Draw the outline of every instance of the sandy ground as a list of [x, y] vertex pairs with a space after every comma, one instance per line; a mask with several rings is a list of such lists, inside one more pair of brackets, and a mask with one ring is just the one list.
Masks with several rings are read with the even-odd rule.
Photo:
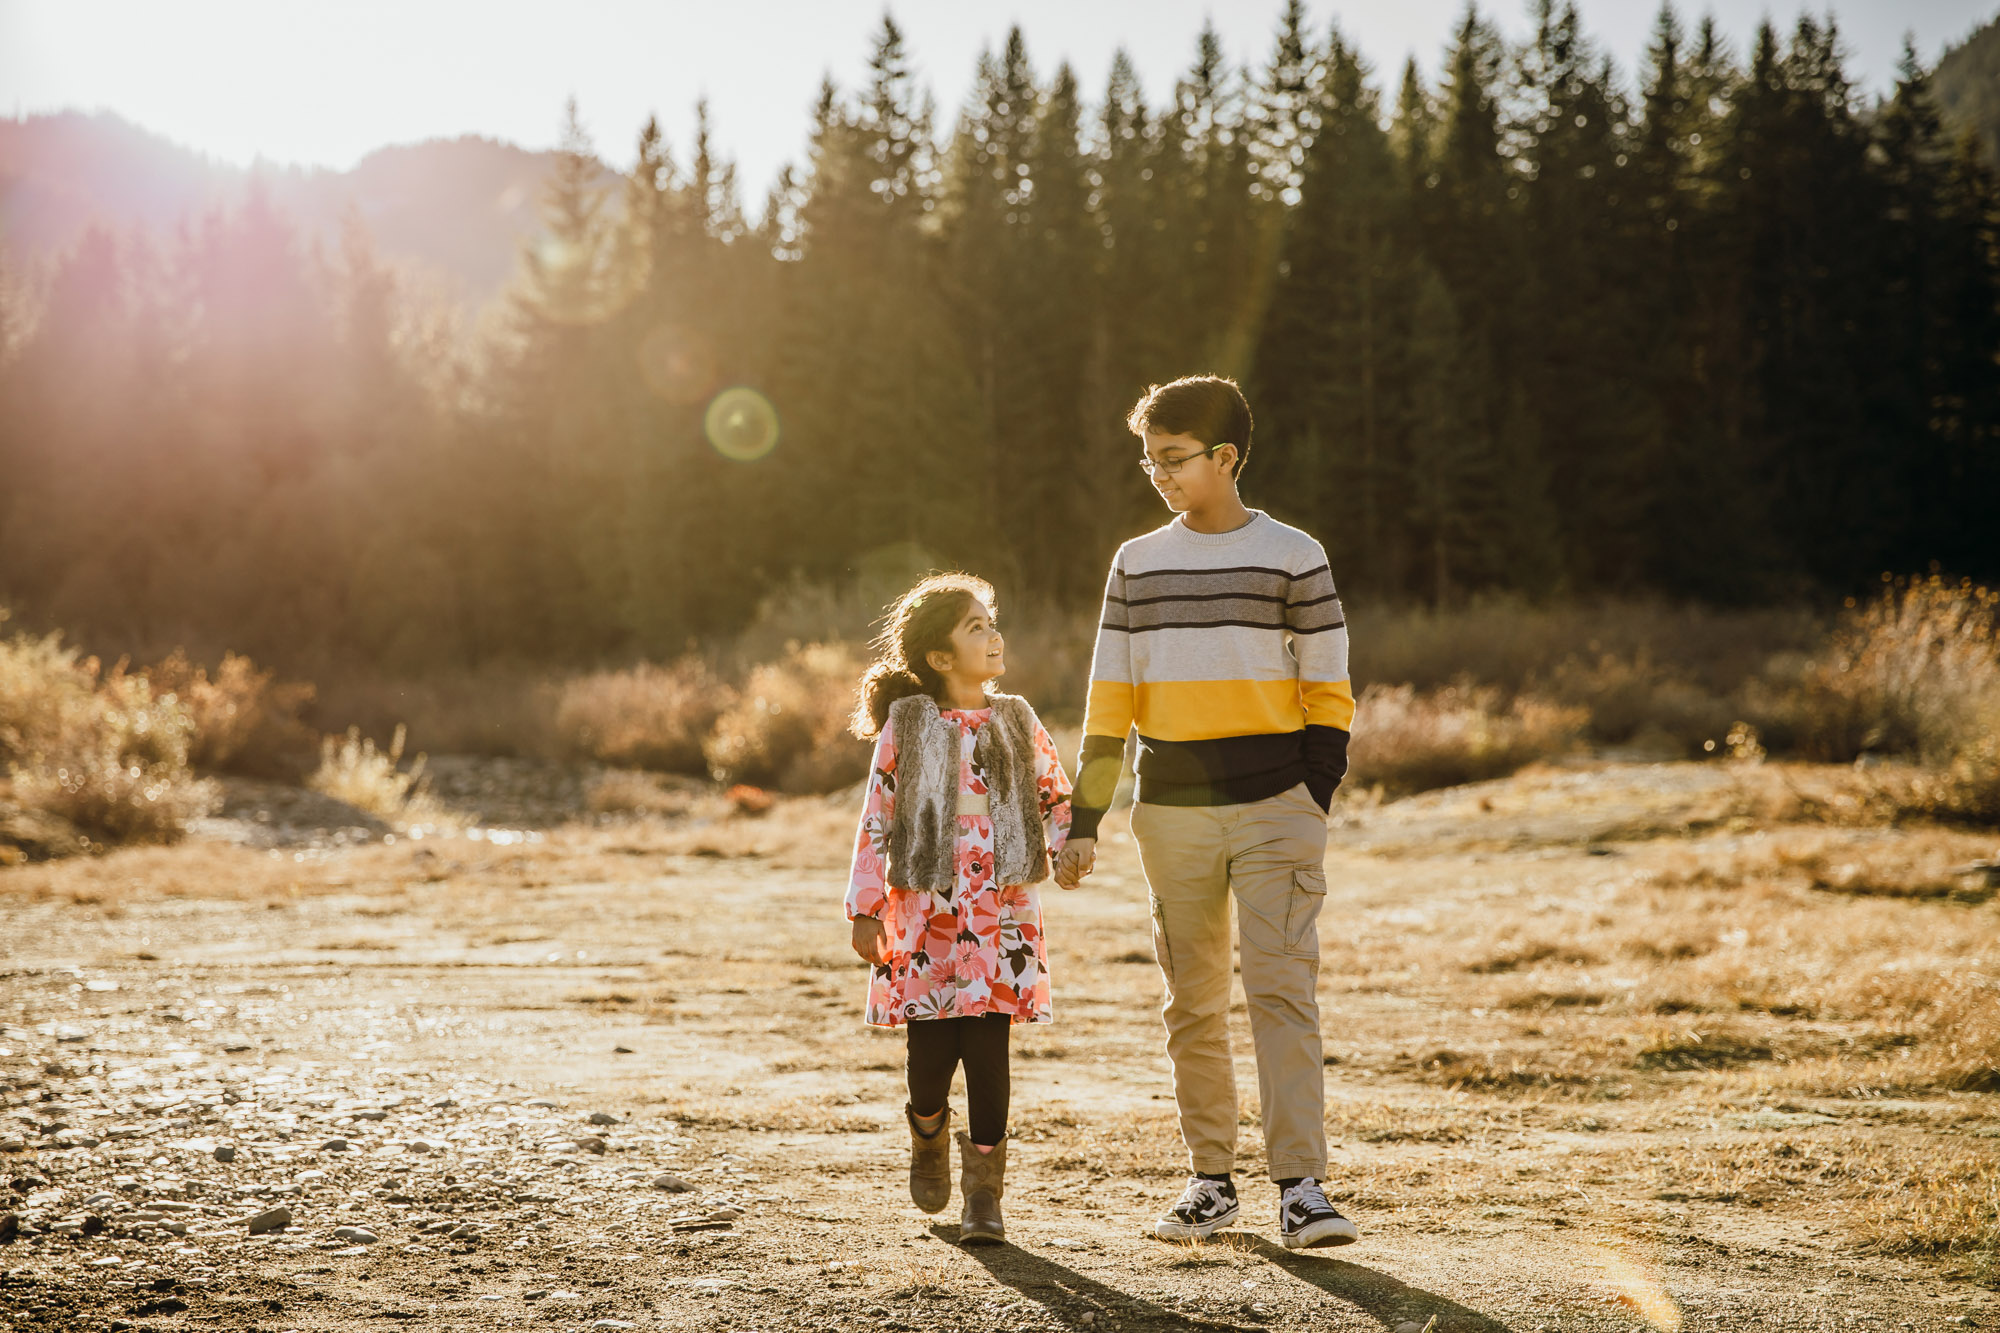
[[[1670, 1020], [1618, 1008], [1628, 958], [1503, 957], [1531, 923], [1545, 940], [1608, 921], [1633, 884], [1765, 835], [1729, 811], [1721, 768], [1635, 765], [1536, 775], [1379, 808], [1353, 807], [1333, 831], [1323, 987], [1333, 1194], [1363, 1231], [1359, 1245], [1295, 1256], [1275, 1245], [1275, 1192], [1263, 1181], [1247, 1029], [1235, 1014], [1244, 1109], [1245, 1226], [1225, 1243], [1189, 1247], [1150, 1240], [1146, 1225], [1181, 1186], [1143, 890], [1132, 845], [1115, 820], [1085, 889], [1045, 895], [1059, 1021], [1017, 1032], [1007, 1248], [959, 1251], [954, 1218], [917, 1213], [902, 1186], [900, 1038], [859, 1025], [862, 978], [838, 910], [852, 814], [842, 802], [793, 801], [752, 822], [701, 805], [679, 818], [397, 839], [273, 836], [214, 826], [190, 844], [0, 874], [0, 1203], [1, 1314], [22, 1330], [476, 1328], [774, 1330], [1298, 1329], [1479, 1331], [2000, 1327], [1989, 1271], [1960, 1258], [1895, 1258], [1857, 1240], [1859, 1162], [1973, 1161], [2000, 1148], [2000, 1097], [1984, 1092], [1836, 1096], [1768, 1073], [1800, 1041], [1845, 1042], [1837, 1021], [1773, 1026], [1741, 1059], [1636, 1059], [1617, 1034]], [[1495, 996], [1554, 967], [1615, 992], [1611, 1000], [1509, 1007]], [[2000, 927], [1993, 903], [1899, 904], [1945, 930]], [[249, 1219], [282, 1206], [290, 1224], [253, 1237]], [[1476, 1056], [1487, 1077], [1449, 1076]]]

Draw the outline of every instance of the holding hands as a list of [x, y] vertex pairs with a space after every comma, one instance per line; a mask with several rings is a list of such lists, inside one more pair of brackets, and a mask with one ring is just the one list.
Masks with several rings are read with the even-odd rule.
[[1095, 858], [1095, 838], [1070, 838], [1056, 860], [1054, 875], [1057, 884], [1065, 890], [1072, 890], [1078, 887], [1083, 879], [1094, 870]]

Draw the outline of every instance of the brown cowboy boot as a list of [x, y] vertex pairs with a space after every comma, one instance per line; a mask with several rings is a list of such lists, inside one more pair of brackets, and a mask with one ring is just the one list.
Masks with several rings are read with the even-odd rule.
[[945, 1107], [936, 1132], [926, 1134], [920, 1129], [914, 1109], [906, 1104], [906, 1114], [911, 1134], [910, 1191], [913, 1202], [925, 1213], [938, 1213], [948, 1204], [951, 1190], [949, 1151], [950, 1109]]
[[962, 1170], [960, 1183], [963, 1199], [959, 1242], [961, 1246], [1005, 1243], [1004, 1226], [999, 1202], [1003, 1194], [1007, 1141], [1005, 1135], [990, 1153], [982, 1153], [965, 1132], [957, 1134]]

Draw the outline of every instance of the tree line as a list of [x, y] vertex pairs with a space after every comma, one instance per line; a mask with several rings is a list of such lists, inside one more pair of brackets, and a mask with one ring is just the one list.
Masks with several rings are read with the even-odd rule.
[[[1350, 601], [1649, 593], [1739, 604], [1853, 589], [1892, 569], [1999, 575], [2000, 192], [1975, 143], [1940, 120], [1926, 69], [1907, 51], [1892, 96], [1866, 104], [1849, 81], [1830, 20], [1759, 29], [1745, 54], [1663, 8], [1642, 68], [1628, 84], [1562, 0], [1536, 0], [1530, 37], [1512, 45], [1468, 7], [1433, 86], [1410, 63], [1390, 87], [1338, 30], [1318, 29], [1292, 0], [1266, 58], [1239, 67], [1207, 30], [1169, 100], [1153, 105], [1123, 54], [1094, 98], [1068, 66], [1038, 72], [1020, 30], [980, 59], [969, 103], [943, 126], [892, 19], [876, 31], [864, 86], [820, 88], [803, 162], [783, 172], [754, 221], [705, 121], [678, 151], [649, 123], [628, 172], [607, 170], [571, 110], [537, 234], [508, 296], [467, 329], [414, 295], [355, 222], [337, 248], [310, 245], [259, 195], [159, 242], [92, 232], [31, 300], [0, 283], [0, 602], [135, 653], [238, 648], [297, 671], [356, 661], [411, 672], [509, 657], [555, 663], [668, 653], [744, 624], [763, 594], [792, 578], [836, 584], [881, 563], [961, 565], [993, 578], [1017, 605], [1088, 608], [1112, 546], [1160, 519], [1121, 419], [1146, 384], [1197, 371], [1239, 376], [1258, 415], [1245, 498], [1322, 536]], [[775, 447], [717, 447], [716, 397], [728, 389], [776, 422]]]

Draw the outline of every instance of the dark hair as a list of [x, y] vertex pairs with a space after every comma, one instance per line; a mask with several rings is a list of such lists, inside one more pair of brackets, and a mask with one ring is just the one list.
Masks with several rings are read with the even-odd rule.
[[1165, 385], [1151, 385], [1127, 416], [1128, 429], [1142, 437], [1148, 433], [1189, 436], [1210, 447], [1227, 443], [1236, 446], [1237, 460], [1232, 475], [1240, 475], [1250, 453], [1253, 424], [1250, 409], [1236, 381], [1225, 377], [1205, 375], [1184, 377]]
[[890, 706], [898, 700], [922, 692], [938, 697], [944, 680], [927, 662], [928, 652], [949, 650], [951, 638], [975, 598], [992, 611], [997, 603], [992, 585], [968, 573], [930, 574], [903, 596], [886, 615], [883, 628], [873, 645], [876, 658], [861, 678], [858, 701], [850, 722], [851, 732], [863, 740], [878, 737], [888, 718]]

